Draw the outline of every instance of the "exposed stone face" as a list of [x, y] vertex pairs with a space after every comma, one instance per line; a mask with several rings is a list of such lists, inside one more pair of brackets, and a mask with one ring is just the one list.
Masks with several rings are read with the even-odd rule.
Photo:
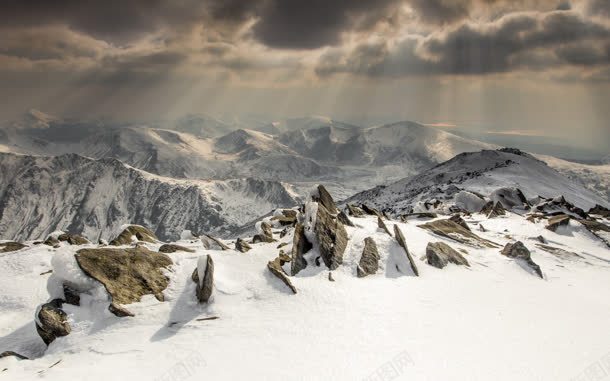
[[240, 252], [245, 253], [253, 248], [246, 242], [246, 241], [241, 238], [238, 238], [235, 243], [235, 249]]
[[541, 279], [543, 276], [540, 266], [535, 263], [531, 258], [531, 254], [527, 247], [520, 241], [513, 243], [507, 243], [505, 247], [502, 249], [501, 254], [510, 258], [520, 260], [527, 264]]
[[471, 230], [466, 222], [460, 215], [456, 214], [449, 218], [449, 220], [454, 222], [461, 226], [465, 229], [470, 231]]
[[500, 202], [496, 202], [491, 209], [487, 215], [487, 218], [492, 218], [500, 216], [506, 215], [506, 211], [502, 204]]
[[206, 268], [204, 273], [203, 280], [200, 280], [197, 267], [195, 269], [191, 278], [196, 284], [196, 294], [197, 298], [200, 303], [207, 303], [209, 300], [213, 292], [214, 276], [214, 263], [211, 255], [207, 255], [206, 264]]
[[64, 284], [63, 287], [64, 299], [65, 303], [70, 304], [76, 306], [80, 306], [80, 293], [76, 290], [68, 285]]
[[87, 239], [77, 234], [63, 233], [63, 234], [58, 235], [57, 240], [61, 242], [66, 242], [70, 244], [71, 245], [85, 245], [90, 243]]
[[36, 323], [36, 328], [38, 333], [46, 345], [48, 345], [53, 342], [56, 338], [66, 336], [71, 332], [71, 328], [68, 322], [68, 315], [61, 309], [62, 305], [61, 300], [56, 299], [41, 306], [37, 314]]
[[596, 204], [595, 207], [591, 208], [588, 212], [588, 214], [592, 214], [601, 216], [606, 218], [610, 218], [610, 209], [604, 207], [600, 205]]
[[342, 223], [327, 210], [323, 205], [319, 204], [317, 212], [316, 224], [314, 229], [319, 247], [319, 249], [322, 259], [328, 268], [334, 270], [342, 264], [343, 260], [343, 255], [346, 248], [348, 239], [346, 231]]
[[416, 264], [409, 250], [404, 236], [398, 225], [394, 225], [394, 227], [395, 237], [397, 241], [403, 249], [404, 250], [411, 267], [413, 272], [416, 276], [419, 276], [419, 272], [417, 268]]
[[174, 244], [163, 244], [159, 249], [158, 251], [162, 253], [174, 253], [180, 251], [193, 253], [195, 250], [190, 249], [180, 245]]
[[303, 225], [299, 223], [296, 224], [293, 239], [293, 243], [291, 255], [292, 258], [291, 263], [291, 273], [293, 276], [303, 269], [307, 267], [307, 262], [305, 258], [304, 259], [304, 254], [311, 250], [312, 246], [305, 235], [305, 230]]
[[357, 277], [363, 277], [375, 274], [378, 270], [379, 266], [379, 262], [380, 256], [379, 257], [377, 246], [375, 242], [370, 236], [364, 239], [365, 245], [359, 263], [357, 267]]
[[278, 256], [278, 258], [268, 262], [267, 266], [271, 273], [281, 280], [285, 285], [289, 287], [291, 291], [295, 294], [297, 293], [297, 290], [288, 277], [281, 265], [281, 260]]
[[390, 236], [392, 237], [392, 233], [390, 232], [382, 218], [378, 216], [377, 218], [378, 228], [383, 230], [385, 232]]
[[383, 218], [383, 216], [377, 209], [370, 207], [365, 204], [363, 204], [362, 203], [361, 208], [366, 214], [376, 216], [382, 218]]
[[154, 243], [158, 242], [158, 239], [154, 233], [148, 229], [142, 226], [136, 225], [130, 225], [119, 234], [119, 236], [112, 240], [109, 244], [114, 246], [129, 245], [133, 243], [133, 236], [139, 241]]
[[108, 308], [109, 311], [113, 314], [118, 317], [133, 317], [136, 315], [135, 314], [123, 307], [114, 303], [111, 303]]
[[347, 209], [350, 215], [354, 217], [363, 217], [364, 215], [364, 211], [360, 208], [350, 204], [347, 204]]
[[314, 200], [318, 202], [325, 207], [328, 212], [334, 215], [338, 213], [335, 202], [330, 194], [323, 185], [318, 185], [317, 190], [318, 188], [318, 193], [319, 197], [315, 197]]
[[344, 225], [347, 226], [354, 227], [354, 225], [347, 215], [346, 215], [344, 211], [340, 211], [337, 215], [338, 220]]
[[556, 232], [559, 227], [569, 225], [570, 217], [570, 216], [564, 214], [560, 214], [560, 215], [550, 217], [547, 224], [546, 229], [550, 230], [551, 231]]
[[0, 354], [0, 358], [10, 357], [14, 357], [20, 360], [28, 360], [28, 358], [27, 357], [17, 353], [13, 351], [6, 351], [1, 353]]
[[254, 243], [265, 242], [267, 243], [276, 241], [273, 238], [272, 229], [271, 225], [266, 222], [263, 221], [260, 226], [261, 233], [255, 235], [253, 238], [252, 242]]
[[17, 242], [3, 242], [5, 243], [0, 243], [0, 253], [3, 253], [17, 251], [27, 247], [27, 246], [21, 243]]
[[50, 246], [55, 247], [59, 247], [60, 242], [59, 241], [57, 238], [50, 236], [44, 241], [44, 244]]
[[455, 241], [461, 243], [480, 248], [483, 247], [494, 248], [499, 246], [498, 244], [480, 237], [456, 223], [447, 219], [442, 220], [437, 220], [426, 223], [427, 224], [418, 225], [418, 227], [429, 230], [438, 235]]
[[172, 265], [172, 261], [167, 255], [151, 251], [143, 247], [115, 249], [108, 248], [88, 249], [81, 249], [75, 255], [77, 262], [84, 273], [102, 283], [110, 295], [114, 303], [121, 304], [128, 304], [140, 301], [142, 295], [153, 294], [158, 300], [163, 301], [163, 293], [169, 282], [168, 278], [163, 274], [162, 270]]
[[212, 250], [220, 250], [225, 251], [230, 249], [228, 246], [218, 239], [212, 236], [205, 234], [203, 234], [201, 238], [202, 243], [204, 247], [204, 248]]
[[469, 266], [468, 261], [458, 252], [452, 248], [448, 245], [442, 242], [431, 242], [427, 244], [426, 253], [427, 263], [431, 265], [440, 269], [444, 268], [448, 263], [452, 263], [458, 265], [462, 265]]

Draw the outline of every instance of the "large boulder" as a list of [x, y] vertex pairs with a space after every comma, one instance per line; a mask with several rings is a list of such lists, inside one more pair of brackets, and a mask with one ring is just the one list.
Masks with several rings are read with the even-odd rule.
[[236, 242], [235, 243], [235, 249], [240, 252], [245, 253], [253, 248], [246, 242], [246, 241], [241, 238], [237, 238]]
[[501, 254], [510, 258], [516, 259], [521, 261], [534, 271], [541, 279], [543, 276], [540, 266], [535, 263], [531, 258], [531, 254], [529, 250], [521, 241], [518, 241], [514, 243], [507, 243], [505, 247], [502, 249]]
[[464, 244], [480, 248], [494, 248], [500, 246], [493, 242], [482, 238], [453, 221], [446, 219], [441, 220], [437, 220], [426, 223], [427, 224], [418, 225], [418, 227], [428, 230], [438, 235], [455, 241]]
[[80, 249], [75, 256], [78, 264], [85, 274], [102, 283], [110, 295], [113, 302], [119, 304], [128, 304], [140, 301], [142, 296], [152, 294], [161, 302], [164, 298], [163, 293], [169, 282], [168, 278], [163, 274], [163, 270], [172, 265], [172, 261], [167, 255], [149, 250], [143, 247], [117, 249], [109, 248], [87, 249]]
[[379, 267], [379, 263], [380, 255], [379, 257], [377, 246], [375, 242], [371, 237], [367, 237], [364, 241], [365, 245], [357, 268], [357, 277], [364, 277], [368, 275], [371, 275], [376, 273]]
[[199, 258], [197, 267], [194, 271], [191, 278], [196, 284], [196, 294], [197, 298], [200, 303], [207, 303], [209, 300], [213, 292], [214, 276], [214, 263], [212, 258], [210, 255], [206, 255]]
[[56, 338], [66, 336], [71, 332], [71, 328], [68, 322], [68, 315], [61, 309], [62, 305], [62, 300], [56, 299], [40, 306], [36, 314], [36, 328], [38, 333], [46, 345], [48, 345], [53, 342]]
[[180, 245], [174, 244], [163, 244], [159, 249], [158, 251], [162, 253], [174, 253], [180, 251], [192, 253], [196, 251], [194, 250]]
[[551, 231], [556, 232], [558, 228], [564, 226], [568, 226], [571, 218], [568, 215], [564, 214], [558, 214], [560, 215], [553, 216], [549, 218], [546, 228], [547, 229]]
[[158, 239], [154, 233], [148, 229], [142, 226], [138, 225], [128, 225], [115, 239], [111, 240], [109, 244], [115, 246], [130, 245], [135, 242], [143, 242], [154, 243], [158, 242]]
[[452, 263], [458, 265], [462, 265], [469, 266], [468, 262], [461, 254], [445, 243], [441, 242], [429, 242], [426, 248], [426, 253], [427, 263], [431, 265], [440, 269], [444, 268], [448, 263]]
[[303, 255], [306, 253], [312, 248], [312, 244], [308, 240], [305, 234], [305, 230], [303, 225], [299, 223], [295, 227], [291, 256], [291, 273], [293, 276], [303, 269], [307, 267], [307, 262]]
[[398, 225], [394, 225], [395, 238], [399, 244], [403, 249], [406, 255], [411, 267], [414, 274], [414, 275], [419, 276], [419, 272], [417, 268], [416, 264], [409, 250], [404, 236]]
[[337, 268], [343, 263], [343, 255], [347, 245], [348, 237], [344, 225], [321, 204], [318, 204], [316, 221], [314, 229], [315, 235], [318, 243], [321, 256], [326, 266], [332, 270]]
[[271, 273], [281, 280], [295, 295], [297, 293], [297, 289], [292, 283], [286, 273], [282, 267], [282, 260], [279, 256], [273, 260], [268, 262], [267, 267]]
[[312, 199], [320, 204], [325, 207], [328, 212], [334, 215], [338, 213], [335, 202], [330, 194], [323, 185], [318, 185], [317, 190], [317, 194], [313, 195]]
[[27, 246], [21, 243], [12, 241], [8, 241], [10, 242], [6, 242], [0, 243], [0, 253], [3, 253], [17, 251], [27, 247]]
[[486, 203], [485, 199], [480, 195], [474, 192], [462, 190], [454, 196], [454, 202], [456, 206], [462, 210], [467, 211], [471, 213], [475, 213], [480, 211]]

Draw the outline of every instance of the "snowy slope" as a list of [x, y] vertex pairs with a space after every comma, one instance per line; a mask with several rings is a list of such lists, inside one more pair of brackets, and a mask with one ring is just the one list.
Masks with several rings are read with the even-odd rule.
[[588, 190], [584, 186], [565, 177], [545, 163], [528, 154], [515, 150], [505, 149], [503, 150], [485, 150], [478, 152], [461, 154], [414, 177], [404, 179], [386, 186], [380, 186], [357, 194], [346, 201], [353, 203], [365, 203], [380, 209], [397, 213], [408, 211], [419, 201], [431, 201], [435, 199], [443, 201], [451, 201], [454, 195], [461, 190], [467, 190], [489, 195], [493, 190], [503, 187], [518, 187], [528, 199], [539, 196], [550, 198], [563, 195], [568, 201], [583, 209], [587, 210], [596, 204], [608, 206], [608, 201], [596, 194]]
[[[79, 270], [72, 256], [79, 247], [63, 246], [56, 250], [43, 245], [0, 256], [0, 265], [6, 275], [0, 278], [0, 348], [31, 356], [33, 360], [0, 359], [3, 377], [10, 380], [123, 379], [135, 380], [196, 379], [242, 380], [397, 379], [420, 380], [555, 380], [581, 379], [592, 366], [606, 364], [610, 332], [604, 328], [610, 320], [610, 301], [604, 291], [610, 288], [610, 250], [576, 224], [560, 234], [545, 229], [543, 223], [532, 224], [516, 214], [490, 220], [476, 213], [466, 221], [473, 228], [481, 222], [488, 231], [476, 233], [499, 244], [521, 240], [532, 250], [532, 259], [541, 266], [545, 279], [534, 276], [495, 249], [475, 249], [434, 235], [412, 223], [386, 221], [392, 231], [395, 224], [401, 228], [421, 273], [419, 277], [400, 274], [394, 266], [405, 257], [395, 240], [378, 228], [375, 217], [353, 218], [356, 228], [347, 227], [349, 239], [343, 265], [333, 273], [334, 282], [328, 281], [328, 270], [311, 266], [291, 279], [299, 292], [295, 295], [266, 269], [267, 262], [277, 256], [279, 242], [293, 242], [290, 233], [278, 242], [255, 244], [249, 253], [205, 250], [199, 241], [179, 241], [197, 252], [169, 254], [175, 263], [167, 274], [171, 280], [162, 303], [150, 296], [126, 307], [137, 315], [121, 319], [107, 312], [108, 301], [103, 294], [81, 295], [81, 307], [65, 306], [73, 332], [53, 342], [46, 351], [31, 322], [37, 305], [56, 293], [53, 285], [70, 271], [73, 278]], [[464, 251], [471, 267], [449, 265], [441, 271], [420, 260], [428, 242], [442, 241]], [[201, 255], [211, 255], [215, 263], [214, 293], [210, 305], [197, 305], [191, 274]], [[363, 279], [355, 276], [365, 237], [372, 237], [377, 243], [381, 259], [379, 272]], [[531, 238], [540, 235], [553, 245], [576, 252], [582, 258], [565, 260], [538, 249]], [[54, 274], [38, 275], [53, 268]], [[210, 316], [218, 320], [197, 321]], [[159, 245], [146, 245], [154, 251]]]
[[55, 157], [38, 157], [0, 154], [0, 237], [7, 239], [42, 239], [52, 231], [61, 230], [84, 234], [90, 239], [107, 238], [126, 223], [138, 223], [151, 227], [159, 237], [177, 239], [184, 228], [197, 232], [227, 232], [279, 206], [291, 206], [298, 202], [291, 190], [282, 183], [252, 179], [216, 180], [204, 181], [167, 179], [129, 167], [114, 159], [93, 160], [72, 154]]

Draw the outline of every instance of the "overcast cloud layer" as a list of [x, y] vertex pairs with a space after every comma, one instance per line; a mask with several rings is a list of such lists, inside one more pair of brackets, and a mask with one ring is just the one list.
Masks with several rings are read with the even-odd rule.
[[6, 0], [0, 3], [0, 78], [4, 102], [0, 111], [3, 116], [28, 107], [45, 107], [57, 112], [104, 114], [133, 118], [185, 112], [239, 111], [284, 114], [326, 113], [345, 117], [373, 115], [460, 124], [482, 129], [514, 130], [521, 128], [570, 138], [576, 123], [589, 134], [592, 144], [609, 143], [610, 113], [601, 97], [610, 96], [610, 1], [604, 0], [347, 0], [325, 1], [272, 0], [182, 1], [161, 0], [85, 1]]

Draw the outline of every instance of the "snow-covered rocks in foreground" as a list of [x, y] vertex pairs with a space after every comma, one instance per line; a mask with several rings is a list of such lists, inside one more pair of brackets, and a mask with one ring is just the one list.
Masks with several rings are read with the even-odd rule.
[[[456, 380], [554, 380], [580, 376], [593, 364], [603, 364], [609, 350], [610, 334], [606, 328], [610, 315], [610, 251], [604, 242], [575, 217], [553, 232], [546, 228], [548, 216], [532, 207], [527, 217], [507, 210], [505, 215], [492, 218], [480, 213], [462, 213], [460, 218], [434, 217], [400, 220], [382, 219], [388, 231], [379, 228], [380, 215], [350, 215], [353, 227], [342, 224], [324, 192], [318, 191], [289, 224], [275, 217], [295, 214], [279, 211], [260, 223], [260, 231], [272, 239], [253, 243], [253, 237], [239, 237], [252, 248], [246, 252], [234, 251], [236, 240], [219, 240], [215, 246], [189, 235], [174, 244], [190, 250], [159, 254], [161, 242], [139, 242], [122, 246], [72, 245], [62, 242], [55, 247], [26, 241], [27, 248], [0, 254], [0, 266], [5, 272], [0, 281], [0, 352], [13, 351], [31, 359], [21, 360], [14, 356], [0, 358], [0, 374], [11, 380], [122, 379], [225, 379], [379, 379]], [[51, 300], [66, 299], [65, 284], [78, 294], [79, 305], [62, 304], [71, 332], [57, 337], [47, 348], [36, 331], [34, 317], [39, 305]], [[129, 286], [131, 282], [147, 278], [142, 274], [130, 274], [128, 259], [123, 257], [117, 264], [89, 253], [148, 253], [162, 262], [153, 279]], [[130, 299], [108, 284], [123, 281], [128, 294], [135, 291], [138, 297]], [[337, 252], [337, 227], [340, 223], [347, 237], [343, 248]], [[88, 276], [97, 272], [90, 267], [103, 266], [115, 279]], [[593, 212], [586, 221], [607, 226], [609, 219]], [[134, 316], [118, 317], [109, 307], [115, 302]], [[301, 262], [297, 273], [290, 269], [298, 258]], [[84, 268], [80, 262], [85, 253], [90, 261]], [[332, 255], [325, 261], [322, 253], [330, 248]], [[198, 297], [207, 286], [206, 299]]]

